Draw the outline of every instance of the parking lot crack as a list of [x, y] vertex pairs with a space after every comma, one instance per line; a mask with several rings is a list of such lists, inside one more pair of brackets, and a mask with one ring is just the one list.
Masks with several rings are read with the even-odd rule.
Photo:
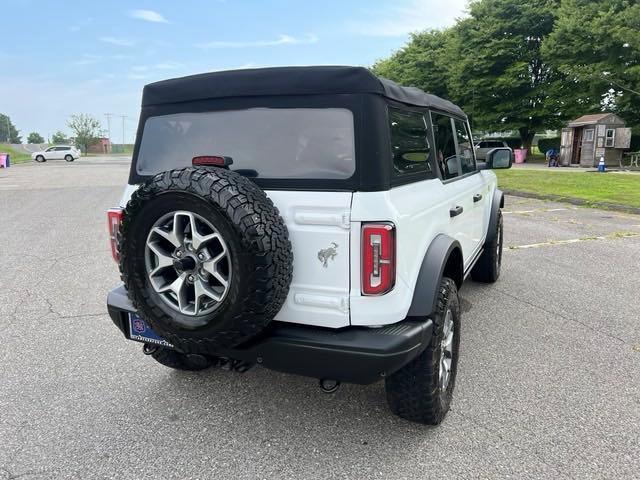
[[595, 333], [602, 334], [621, 343], [626, 344], [625, 340], [600, 329], [595, 328], [590, 325], [580, 321], [574, 318], [568, 317], [560, 313], [545, 308], [539, 305], [521, 298], [501, 289], [497, 289], [497, 291], [521, 303], [528, 305], [544, 312], [558, 317], [570, 322], [578, 324]]

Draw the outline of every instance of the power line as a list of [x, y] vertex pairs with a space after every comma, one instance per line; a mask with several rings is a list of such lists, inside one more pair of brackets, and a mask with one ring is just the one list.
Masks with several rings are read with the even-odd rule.
[[112, 142], [111, 133], [111, 117], [118, 117], [122, 119], [122, 145], [125, 145], [126, 141], [125, 124], [125, 119], [129, 118], [128, 116], [119, 114], [109, 113], [107, 113], [103, 114], [107, 117], [109, 136], [109, 141]]

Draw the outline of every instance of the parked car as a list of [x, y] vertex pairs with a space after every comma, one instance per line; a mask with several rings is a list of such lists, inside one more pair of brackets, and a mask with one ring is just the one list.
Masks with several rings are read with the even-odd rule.
[[41, 163], [50, 160], [63, 159], [69, 162], [71, 162], [80, 157], [81, 153], [79, 149], [74, 146], [60, 145], [54, 145], [42, 151], [38, 151], [31, 154], [32, 159]]
[[[211, 73], [158, 82], [144, 87], [139, 130], [128, 182], [119, 206], [108, 212], [112, 254], [119, 267], [124, 284], [108, 293], [107, 306], [111, 318], [127, 339], [143, 342], [143, 352], [169, 368], [194, 371], [221, 364], [241, 372], [255, 365], [319, 379], [324, 392], [333, 392], [341, 382], [368, 384], [384, 379], [388, 404], [394, 413], [413, 422], [440, 424], [450, 407], [456, 378], [462, 314], [458, 293], [468, 275], [481, 282], [496, 282], [501, 272], [503, 230], [501, 210], [504, 200], [492, 168], [510, 168], [513, 154], [509, 148], [494, 148], [483, 164], [477, 166], [467, 115], [455, 104], [413, 88], [402, 87], [359, 67], [284, 67]], [[123, 376], [130, 366], [122, 363]]]
[[489, 151], [495, 148], [510, 148], [506, 142], [502, 140], [482, 140], [477, 142], [475, 146], [476, 159], [481, 161], [485, 161]]

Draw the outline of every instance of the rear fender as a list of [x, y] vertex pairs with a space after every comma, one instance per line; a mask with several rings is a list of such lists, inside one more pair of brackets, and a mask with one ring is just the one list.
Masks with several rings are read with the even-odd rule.
[[485, 244], [488, 244], [493, 241], [497, 232], [497, 225], [499, 213], [500, 209], [504, 207], [504, 196], [502, 191], [496, 188], [493, 195], [491, 207], [491, 211], [487, 234], [486, 237]]
[[459, 288], [463, 280], [463, 267], [462, 250], [458, 241], [444, 234], [440, 234], [433, 240], [426, 253], [419, 272], [411, 305], [407, 316], [429, 316], [436, 310], [439, 287], [450, 257], [454, 263], [450, 265], [447, 275], [452, 277]]

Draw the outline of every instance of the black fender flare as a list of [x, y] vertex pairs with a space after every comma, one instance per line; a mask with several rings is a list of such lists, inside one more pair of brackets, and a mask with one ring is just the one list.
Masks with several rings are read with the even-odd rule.
[[493, 195], [491, 208], [491, 212], [488, 227], [485, 243], [485, 245], [492, 242], [497, 232], [497, 225], [499, 213], [499, 210], [504, 207], [504, 195], [502, 191], [496, 188]]
[[[463, 272], [462, 249], [458, 241], [447, 235], [443, 234], [439, 234], [434, 239], [427, 250], [420, 269], [415, 287], [412, 301], [407, 316], [419, 316], [423, 317], [431, 314], [436, 311], [439, 287], [448, 261], [452, 254], [459, 255], [459, 264], [456, 268], [455, 275], [459, 278], [454, 278], [459, 288], [463, 278]], [[457, 249], [458, 253], [454, 253]]]

